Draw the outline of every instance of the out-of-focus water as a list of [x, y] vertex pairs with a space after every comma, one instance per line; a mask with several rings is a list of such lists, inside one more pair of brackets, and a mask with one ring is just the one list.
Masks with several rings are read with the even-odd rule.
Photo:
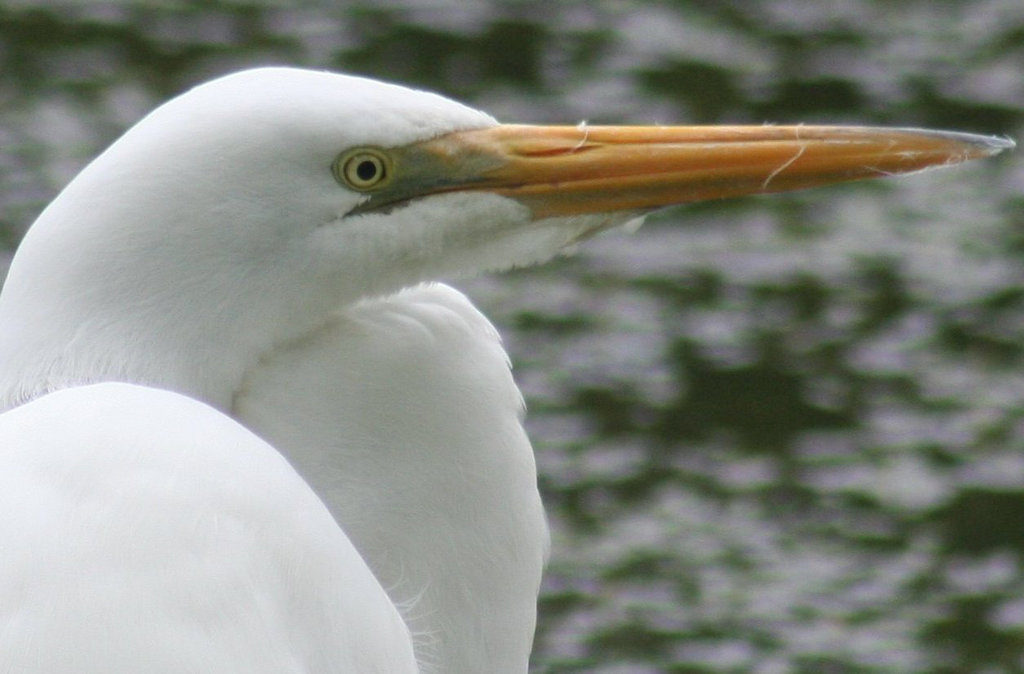
[[[501, 327], [530, 407], [529, 421], [555, 537], [553, 559], [544, 589], [534, 668], [538, 672], [812, 673], [865, 672], [1024, 672], [1024, 163], [1020, 152], [946, 171], [780, 196], [694, 206], [660, 214], [636, 235], [609, 234], [553, 265], [459, 283]], [[0, 267], [38, 211], [85, 162], [157, 102], [209, 77], [246, 66], [281, 63], [351, 71], [441, 91], [514, 122], [836, 122], [940, 127], [1024, 137], [1024, 5], [1018, 0], [951, 1], [806, 0], [489, 2], [265, 3], [84, 3], [55, 9], [49, 1], [21, 0], [0, 5]]]

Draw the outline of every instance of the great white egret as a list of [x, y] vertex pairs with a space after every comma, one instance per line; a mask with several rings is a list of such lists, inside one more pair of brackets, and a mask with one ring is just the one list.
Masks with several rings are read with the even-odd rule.
[[[525, 672], [534, 629], [536, 596], [549, 544], [531, 449], [521, 425], [522, 403], [495, 330], [461, 293], [433, 281], [544, 261], [579, 240], [665, 205], [906, 172], [988, 156], [1011, 146], [1010, 141], [949, 132], [849, 127], [546, 127], [498, 125], [490, 116], [429, 93], [337, 74], [277, 68], [241, 72], [201, 86], [154, 110], [79, 174], [37, 219], [16, 254], [0, 299], [0, 399], [7, 411], [0, 420], [0, 670], [22, 672], [181, 671], [408, 672]], [[312, 490], [270, 448], [290, 460]]]

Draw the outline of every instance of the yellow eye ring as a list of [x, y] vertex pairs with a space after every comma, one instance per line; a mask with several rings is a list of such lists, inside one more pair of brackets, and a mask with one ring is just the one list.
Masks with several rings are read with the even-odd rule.
[[387, 154], [376, 148], [357, 148], [343, 153], [335, 161], [332, 167], [333, 174], [338, 182], [357, 191], [368, 191], [381, 187], [390, 181], [392, 170], [391, 161]]

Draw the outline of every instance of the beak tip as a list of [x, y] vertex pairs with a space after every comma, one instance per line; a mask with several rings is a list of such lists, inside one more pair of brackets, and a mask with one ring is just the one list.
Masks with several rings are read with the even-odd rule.
[[1013, 150], [1016, 146], [1016, 142], [1011, 138], [1007, 136], [1000, 137], [994, 136], [983, 137], [991, 155], [997, 154], [1005, 150]]
[[907, 129], [916, 133], [923, 133], [941, 139], [962, 144], [979, 157], [993, 156], [1007, 150], [1012, 150], [1016, 147], [1016, 143], [1012, 138], [1005, 136], [991, 136], [960, 132]]

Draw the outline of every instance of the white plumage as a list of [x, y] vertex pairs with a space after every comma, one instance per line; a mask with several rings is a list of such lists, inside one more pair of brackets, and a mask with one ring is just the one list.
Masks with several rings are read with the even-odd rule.
[[535, 619], [535, 601], [548, 544], [531, 448], [521, 425], [522, 403], [495, 330], [461, 293], [433, 281], [546, 260], [570, 244], [664, 204], [900, 172], [994, 154], [1008, 142], [950, 133], [851, 128], [779, 127], [688, 128], [512, 127], [439, 96], [353, 77], [288, 69], [260, 69], [205, 84], [154, 111], [84, 170], [38, 218], [16, 255], [0, 299], [0, 402], [9, 409], [0, 418], [0, 671], [58, 674], [65, 672], [526, 672]]
[[4, 414], [0, 426], [3, 467], [0, 476], [0, 537], [3, 547], [0, 581], [0, 672], [103, 674], [118, 672], [181, 674], [185, 672], [335, 672], [416, 673], [409, 633], [386, 594], [317, 497], [278, 452], [236, 422], [204, 404], [178, 394], [129, 384], [106, 383], [60, 391]]

